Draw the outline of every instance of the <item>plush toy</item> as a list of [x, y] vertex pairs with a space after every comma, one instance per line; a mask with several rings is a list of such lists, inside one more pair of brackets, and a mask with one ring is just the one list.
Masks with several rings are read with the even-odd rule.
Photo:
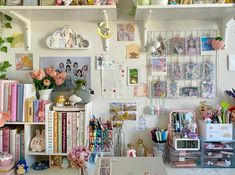
[[45, 130], [43, 129], [40, 135], [40, 131], [38, 128], [36, 131], [36, 136], [31, 140], [30, 147], [33, 152], [41, 152], [45, 150]]
[[63, 157], [62, 160], [60, 167], [64, 169], [68, 168], [70, 164], [68, 159], [66, 158], [68, 157]]
[[56, 102], [56, 106], [61, 107], [63, 107], [66, 100], [64, 95], [60, 95], [59, 97], [58, 95]]
[[26, 174], [28, 169], [27, 162], [24, 160], [19, 160], [16, 165], [16, 174], [18, 175], [22, 175]]

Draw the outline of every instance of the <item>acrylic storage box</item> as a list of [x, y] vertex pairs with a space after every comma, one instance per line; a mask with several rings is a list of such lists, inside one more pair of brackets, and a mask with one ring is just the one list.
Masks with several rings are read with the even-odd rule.
[[202, 137], [201, 142], [202, 145], [201, 145], [203, 156], [202, 163], [203, 167], [208, 168], [234, 168], [235, 166], [235, 150], [234, 152], [235, 144], [235, 140], [229, 141], [212, 141], [204, 140]]
[[169, 147], [170, 153], [169, 162], [170, 160], [170, 165], [171, 167], [182, 168], [194, 168], [201, 167], [201, 159], [202, 159], [200, 150], [198, 151], [178, 151], [171, 147]]
[[205, 139], [206, 140], [214, 141], [223, 140], [232, 140], [233, 138], [233, 124], [210, 124], [206, 123], [202, 120], [199, 120], [199, 135]]

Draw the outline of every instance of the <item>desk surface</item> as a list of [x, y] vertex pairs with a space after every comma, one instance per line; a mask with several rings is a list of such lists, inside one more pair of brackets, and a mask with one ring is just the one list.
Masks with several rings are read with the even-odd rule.
[[[128, 157], [104, 157], [102, 158], [98, 158], [94, 175], [167, 175], [167, 173], [161, 157], [138, 157], [134, 158]], [[105, 164], [103, 160], [102, 162], [104, 163], [100, 164], [102, 159], [109, 159], [110, 161], [110, 167], [106, 165]]]

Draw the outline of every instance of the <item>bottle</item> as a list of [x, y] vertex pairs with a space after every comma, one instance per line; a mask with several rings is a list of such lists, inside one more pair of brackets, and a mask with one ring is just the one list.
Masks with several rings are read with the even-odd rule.
[[143, 141], [144, 140], [140, 139], [139, 138], [137, 146], [136, 151], [138, 157], [144, 157], [145, 155], [145, 147], [143, 143]]

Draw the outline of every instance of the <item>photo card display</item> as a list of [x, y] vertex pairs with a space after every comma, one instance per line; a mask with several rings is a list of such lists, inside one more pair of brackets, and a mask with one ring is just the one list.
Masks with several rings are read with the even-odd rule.
[[152, 75], [154, 76], [157, 75], [155, 76], [162, 75], [167, 75], [167, 58], [165, 57], [153, 57], [151, 60], [152, 71]]
[[198, 87], [194, 86], [190, 86], [188, 87], [182, 87], [181, 90], [181, 95], [184, 97], [199, 97], [200, 95], [199, 96], [199, 91]]
[[151, 85], [152, 93], [152, 97], [165, 97], [166, 95], [166, 82], [161, 80], [155, 80], [157, 81], [152, 81]]
[[181, 64], [177, 62], [173, 63], [171, 65], [171, 76], [172, 80], [179, 80], [183, 79], [184, 75], [183, 72], [183, 68], [182, 64]]
[[201, 97], [204, 98], [208, 99], [215, 98], [216, 94], [215, 89], [213, 83], [214, 82], [207, 81], [203, 81], [201, 84]]
[[177, 98], [178, 94], [178, 83], [176, 82], [169, 81], [168, 80], [166, 89], [167, 93], [167, 98]]
[[185, 40], [185, 54], [191, 56], [199, 55], [200, 53], [200, 37], [196, 37], [190, 36], [191, 37], [186, 37]]
[[200, 37], [201, 49], [201, 55], [215, 55], [216, 53], [217, 52], [213, 49], [212, 44], [212, 40], [216, 37], [208, 36], [202, 36]]
[[184, 78], [187, 80], [195, 80], [199, 78], [200, 76], [200, 65], [198, 63], [188, 62], [190, 63], [185, 63], [184, 66]]
[[203, 63], [202, 64], [202, 79], [204, 80], [208, 80], [206, 81], [214, 79], [215, 73], [215, 69], [214, 65], [215, 66], [213, 62], [205, 62]]
[[170, 49], [170, 53], [174, 55], [183, 55], [185, 50], [185, 39], [181, 37], [177, 36], [175, 36], [175, 37], [171, 39], [171, 41], [170, 45], [171, 45]]

